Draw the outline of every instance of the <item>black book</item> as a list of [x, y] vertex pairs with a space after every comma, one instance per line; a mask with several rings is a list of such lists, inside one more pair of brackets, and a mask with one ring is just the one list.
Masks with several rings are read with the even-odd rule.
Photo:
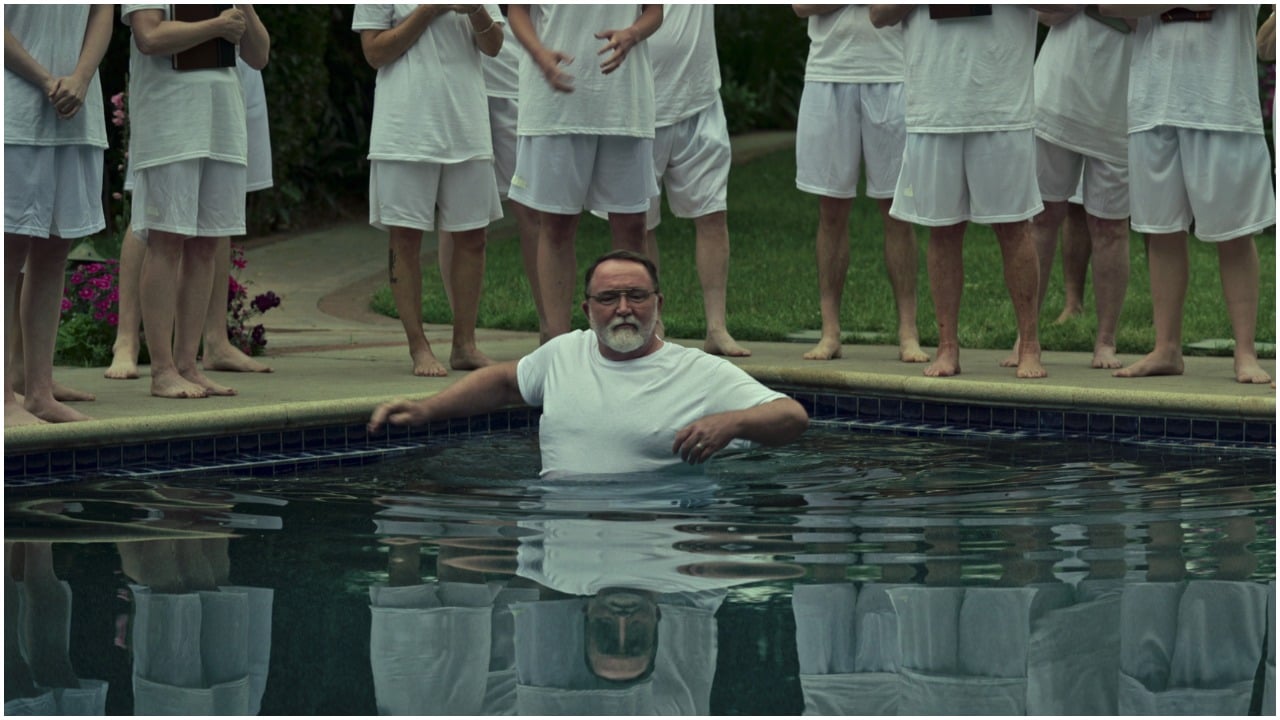
[[[186, 50], [172, 55], [172, 68], [177, 71], [182, 71], [229, 67], [236, 67], [236, 45], [222, 38], [218, 37], [206, 41]], [[214, 18], [233, 6], [229, 4], [211, 4], [203, 5], [175, 4], [170, 6], [172, 11], [170, 20], [186, 22], [197, 22]]]

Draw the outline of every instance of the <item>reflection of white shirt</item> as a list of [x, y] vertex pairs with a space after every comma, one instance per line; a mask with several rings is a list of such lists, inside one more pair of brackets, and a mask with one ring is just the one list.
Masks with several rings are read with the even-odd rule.
[[1050, 29], [1035, 63], [1036, 133], [1047, 140], [1080, 153], [1127, 165], [1127, 116], [1126, 101], [1133, 36], [1116, 30], [1080, 12]]
[[[476, 46], [470, 21], [465, 14], [449, 11], [435, 18], [418, 39], [399, 57], [378, 69], [373, 118], [370, 134], [370, 159], [448, 163], [491, 158], [493, 153], [480, 51]], [[417, 5], [370, 5], [356, 4], [351, 28], [356, 31], [390, 29], [400, 24], [416, 9]], [[495, 22], [503, 22], [497, 5], [485, 4], [486, 9]]]
[[721, 81], [715, 39], [713, 6], [708, 4], [696, 5], [673, 4], [665, 6], [663, 24], [648, 40], [653, 71], [656, 103], [656, 127], [667, 127], [695, 115], [718, 100]]
[[[244, 100], [238, 71], [233, 67], [180, 72], [173, 69], [170, 55], [144, 55], [131, 42], [129, 90], [130, 158], [134, 171], [189, 159], [204, 158], [246, 166], [247, 154], [247, 138]], [[125, 24], [131, 24], [131, 13], [142, 10], [160, 10], [168, 20], [171, 6], [166, 4], [122, 5], [121, 16]]]
[[[668, 342], [649, 356], [627, 361], [611, 361], [601, 356], [595, 331], [581, 330], [558, 336], [520, 360], [517, 369], [519, 389], [526, 404], [543, 407], [539, 430], [543, 474], [597, 474], [643, 472], [688, 468], [672, 450], [675, 434], [689, 423], [711, 414], [744, 409], [785, 397], [761, 384], [727, 360]], [[742, 447], [747, 444], [736, 440], [734, 446]]]
[[529, 6], [530, 19], [541, 44], [550, 50], [563, 52], [573, 58], [573, 62], [561, 69], [573, 78], [573, 93], [564, 93], [553, 90], [530, 55], [524, 52], [520, 62], [520, 109], [517, 132], [521, 136], [569, 134], [612, 135], [653, 138], [655, 125], [654, 89], [647, 42], [641, 42], [632, 48], [620, 66], [608, 75], [603, 74], [599, 65], [606, 57], [597, 54], [607, 41], [595, 37], [596, 32], [628, 28], [636, 22], [643, 8], [637, 4], [575, 5], [544, 4]]
[[906, 128], [911, 133], [948, 133], [1002, 131], [1029, 129], [1034, 126], [1033, 73], [1036, 36], [1036, 13], [1026, 6], [994, 5], [990, 16], [939, 20], [930, 19], [927, 6], [921, 5], [903, 20], [906, 66]]
[[1129, 87], [1129, 132], [1139, 132], [1161, 125], [1263, 134], [1256, 76], [1255, 37], [1258, 5], [1221, 5], [1216, 8], [1210, 21], [1165, 23], [1157, 17], [1140, 18], [1134, 37], [1133, 59]]
[[871, 24], [868, 5], [846, 5], [842, 9], [808, 18], [808, 32], [810, 44], [804, 79], [808, 81], [843, 83], [889, 83], [902, 82], [904, 73], [903, 33], [900, 25], [877, 29]]
[[[4, 143], [27, 145], [59, 145], [80, 144], [103, 148], [107, 147], [101, 86], [97, 71], [92, 75], [82, 109], [71, 119], [60, 119], [41, 89], [6, 68], [4, 90]], [[70, 76], [78, 62], [88, 22], [90, 5], [4, 4], [5, 27], [32, 57], [55, 77]]]

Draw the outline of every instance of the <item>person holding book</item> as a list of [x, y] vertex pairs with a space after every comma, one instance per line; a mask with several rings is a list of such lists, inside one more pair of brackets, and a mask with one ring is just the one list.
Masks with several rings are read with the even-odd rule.
[[370, 225], [389, 232], [389, 280], [396, 308], [407, 337], [415, 376], [438, 377], [449, 373], [433, 352], [422, 325], [421, 239], [423, 232], [439, 228], [452, 234], [452, 249], [448, 279], [454, 316], [449, 366], [456, 371], [482, 368], [493, 362], [476, 347], [475, 329], [484, 270], [487, 225], [503, 216], [495, 176], [481, 55], [495, 56], [503, 45], [502, 16], [495, 4], [478, 5], [356, 5], [351, 29], [359, 33], [365, 60], [378, 71], [368, 157], [371, 161], [369, 191]]
[[142, 321], [151, 360], [151, 394], [164, 398], [193, 398], [234, 394], [234, 390], [210, 380], [197, 364], [197, 356], [212, 286], [213, 264], [219, 238], [244, 234], [247, 138], [243, 91], [234, 60], [237, 54], [255, 69], [265, 66], [269, 49], [268, 33], [250, 5], [237, 5], [210, 17], [184, 19], [182, 14], [206, 7], [132, 4], [122, 6], [122, 21], [131, 27], [130, 82], [131, 157], [135, 184], [131, 212], [131, 230], [146, 246], [139, 285]]
[[[110, 41], [112, 14], [111, 5], [5, 5], [5, 308], [6, 338], [13, 338], [15, 328], [21, 324], [23, 361], [22, 400], [16, 396], [11, 383], [8, 352], [5, 359], [5, 425], [88, 420], [87, 416], [55, 399], [52, 370], [67, 256], [73, 239], [90, 236], [106, 226], [101, 200], [103, 153], [107, 143], [98, 68]], [[19, 292], [19, 275], [25, 263], [25, 276]]]

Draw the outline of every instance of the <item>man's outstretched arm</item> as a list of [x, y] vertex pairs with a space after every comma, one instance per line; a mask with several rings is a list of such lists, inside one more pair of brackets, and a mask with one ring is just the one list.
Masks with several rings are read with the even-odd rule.
[[522, 403], [523, 398], [519, 391], [515, 361], [480, 368], [438, 394], [421, 400], [398, 399], [378, 406], [373, 412], [367, 427], [370, 433], [378, 432], [386, 423], [397, 425], [421, 425], [431, 421], [487, 413], [506, 406]]
[[780, 398], [754, 407], [709, 415], [690, 424], [677, 432], [672, 450], [673, 454], [679, 454], [686, 463], [697, 464], [704, 462], [735, 439], [743, 439], [768, 446], [778, 446], [793, 442], [808, 428], [809, 418], [802, 405], [790, 398]]

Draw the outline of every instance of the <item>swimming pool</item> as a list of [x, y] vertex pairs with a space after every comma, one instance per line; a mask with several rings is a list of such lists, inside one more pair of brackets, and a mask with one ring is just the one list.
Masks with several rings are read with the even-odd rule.
[[[263, 475], [228, 470], [7, 488], [6, 539], [23, 586], [6, 586], [7, 627], [25, 625], [24, 650], [38, 676], [98, 680], [59, 702], [102, 702], [107, 712], [322, 714], [531, 712], [702, 714], [899, 713], [1224, 713], [1273, 711], [1275, 532], [1274, 453], [1031, 437], [946, 439], [877, 435], [818, 428], [795, 447], [719, 458], [701, 475], [537, 481], [536, 437], [526, 430], [429, 443], [374, 464]], [[620, 586], [654, 607], [652, 635], [614, 633], [633, 609], [619, 605], [612, 625], [587, 598]], [[600, 679], [601, 658], [641, 657], [656, 653], [647, 678], [629, 683]]]

